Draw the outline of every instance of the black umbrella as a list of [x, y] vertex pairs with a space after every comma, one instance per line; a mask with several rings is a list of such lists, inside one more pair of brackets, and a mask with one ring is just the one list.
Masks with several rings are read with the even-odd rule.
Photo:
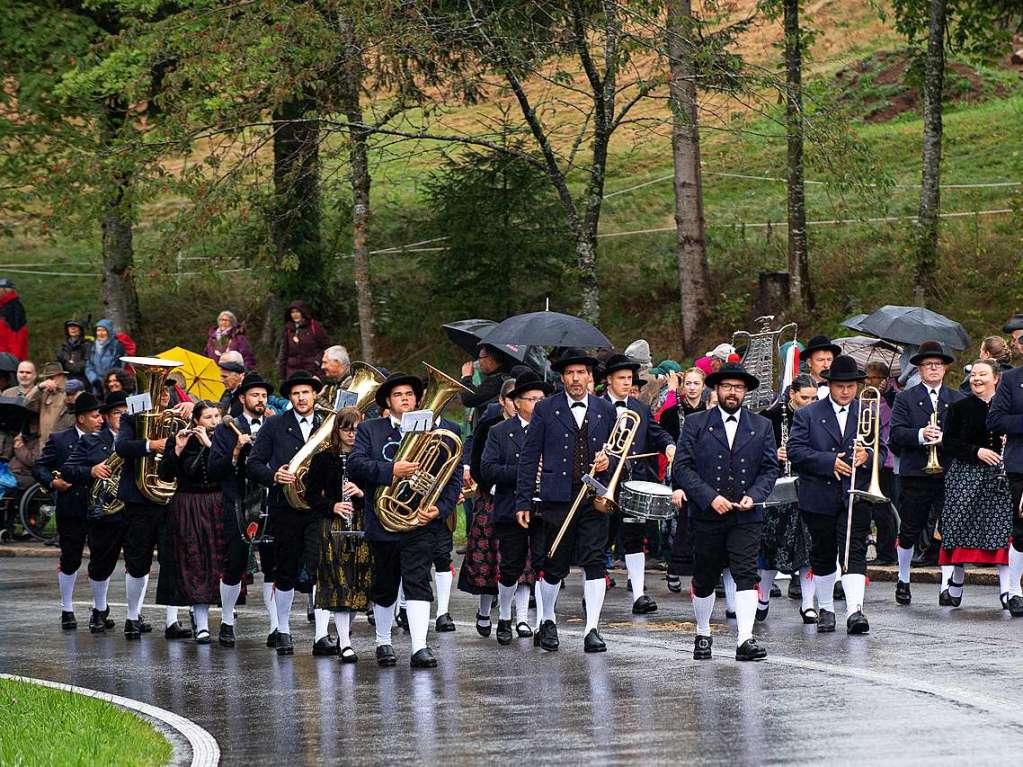
[[[485, 319], [467, 319], [446, 324], [442, 326], [449, 339], [472, 357], [476, 356], [478, 344], [498, 323]], [[543, 374], [548, 365], [547, 359], [542, 348], [515, 343], [495, 343], [488, 340], [487, 342], [516, 362], [527, 364], [539, 374]]]
[[0, 397], [0, 431], [9, 432], [20, 432], [29, 415], [29, 412], [18, 398], [12, 397]]
[[942, 315], [921, 307], [885, 305], [858, 323], [861, 330], [894, 343], [918, 345], [928, 340], [937, 341], [947, 348], [960, 352], [970, 346], [971, 340], [961, 324]]
[[861, 325], [862, 321], [869, 316], [866, 314], [854, 314], [840, 323], [844, 327], [860, 332], [864, 330]]
[[518, 344], [561, 347], [580, 347], [613, 348], [611, 341], [590, 323], [580, 318], [556, 312], [540, 311], [510, 317], [497, 325], [483, 340], [488, 344]]

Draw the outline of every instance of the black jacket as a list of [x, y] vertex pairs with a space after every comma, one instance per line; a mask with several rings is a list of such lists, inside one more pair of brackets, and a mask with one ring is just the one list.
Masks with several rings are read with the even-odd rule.
[[[264, 420], [245, 464], [247, 477], [271, 489], [268, 502], [271, 507], [289, 507], [283, 488], [274, 482], [274, 476], [278, 468], [289, 463], [305, 442], [295, 411], [289, 410]], [[320, 424], [322, 419], [318, 413], [314, 413], [311, 435]]]
[[64, 342], [57, 354], [56, 359], [69, 374], [68, 378], [76, 378], [88, 386], [88, 381], [85, 374], [86, 363], [91, 353], [92, 347], [92, 342], [80, 338], [74, 342], [67, 336]]
[[962, 462], [975, 465], [983, 464], [976, 455], [979, 448], [987, 448], [1001, 453], [1003, 432], [988, 429], [986, 421], [990, 405], [972, 394], [950, 405], [945, 416], [943, 440], [944, 453]]
[[[39, 457], [32, 467], [32, 476], [43, 486], [50, 490], [53, 477], [52, 472], [59, 471], [70, 456], [80, 440], [77, 427], [72, 427], [50, 435]], [[85, 497], [80, 488], [73, 487], [67, 491], [54, 493], [57, 512], [69, 512], [79, 515], [85, 516]]]
[[[333, 506], [343, 500], [343, 483], [342, 479], [345, 475], [345, 468], [349, 455], [344, 454], [338, 455], [330, 450], [323, 450], [315, 455], [312, 459], [307, 477], [305, 498], [311, 509], [329, 519], [334, 519]], [[364, 498], [352, 497], [351, 501], [355, 510], [355, 529], [361, 529], [361, 514], [364, 504]], [[348, 481], [353, 481], [349, 474]]]
[[212, 492], [220, 489], [218, 483], [209, 477], [208, 468], [209, 449], [202, 444], [196, 436], [191, 435], [180, 456], [177, 453], [174, 439], [168, 439], [158, 470], [158, 476], [163, 482], [177, 481], [177, 493], [191, 493]]

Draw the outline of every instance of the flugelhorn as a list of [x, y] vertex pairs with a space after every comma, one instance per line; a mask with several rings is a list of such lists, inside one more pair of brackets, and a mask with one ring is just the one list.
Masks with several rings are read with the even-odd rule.
[[[943, 467], [940, 465], [938, 457], [938, 446], [941, 440], [937, 440], [932, 442], [927, 443], [928, 449], [928, 460], [923, 470], [925, 474], [937, 474], [943, 472]], [[938, 415], [936, 411], [931, 414], [929, 422], [929, 427], [938, 427]]]

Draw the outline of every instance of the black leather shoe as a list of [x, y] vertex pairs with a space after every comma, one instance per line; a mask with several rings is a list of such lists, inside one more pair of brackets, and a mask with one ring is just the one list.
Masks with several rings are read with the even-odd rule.
[[790, 599], [801, 599], [802, 595], [802, 589], [801, 584], [797, 576], [793, 574], [788, 587], [787, 594]]
[[[963, 593], [962, 589], [964, 588], [965, 583], [959, 584], [955, 584], [950, 578], [947, 585], [950, 587], [941, 593], [948, 595], [949, 605], [955, 607], [959, 607], [962, 601]], [[954, 587], [960, 590], [960, 595], [957, 597], [953, 597], [950, 592], [950, 588]]]
[[942, 590], [939, 594], [938, 603], [940, 607], [952, 606], [953, 602], [948, 589], [947, 588]]
[[278, 632], [276, 647], [276, 651], [279, 656], [289, 656], [294, 654], [294, 648], [292, 638], [290, 634]]
[[781, 590], [776, 584], [772, 586], [769, 596], [772, 598], [781, 597]]
[[328, 656], [333, 656], [339, 654], [339, 645], [328, 635], [315, 641], [312, 650], [312, 654], [317, 657]]
[[736, 648], [735, 657], [737, 661], [756, 661], [763, 660], [767, 655], [766, 649], [760, 646], [754, 638], [750, 638]]
[[735, 620], [736, 618], [736, 614], [734, 611], [728, 610], [726, 609], [725, 615], [727, 620]]
[[553, 652], [558, 650], [560, 644], [556, 625], [553, 620], [544, 620], [541, 624], [538, 635], [539, 639], [539, 646], [546, 651]]
[[429, 647], [424, 647], [411, 656], [410, 663], [411, 668], [435, 668], [437, 665], [437, 661]]
[[897, 581], [895, 596], [895, 601], [901, 605], [909, 605], [912, 600], [910, 584], [901, 581]]
[[667, 586], [668, 590], [673, 593], [680, 593], [682, 589], [682, 584], [681, 579], [678, 575], [666, 575]]
[[396, 665], [397, 659], [392, 646], [390, 645], [383, 645], [376, 648], [376, 659], [379, 666], [384, 667], [392, 667]]
[[511, 643], [513, 638], [512, 628], [510, 620], [499, 619], [496, 628], [496, 638], [499, 644], [503, 645], [507, 645]]
[[644, 594], [635, 601], [632, 608], [632, 613], [635, 615], [651, 614], [657, 611], [658, 607], [655, 601], [649, 596]]
[[267, 637], [266, 643], [266, 647], [273, 649], [277, 647], [277, 638], [280, 632], [275, 628]]
[[400, 608], [395, 618], [395, 624], [405, 632], [409, 633], [409, 628], [407, 616], [407, 612], [405, 608]]
[[435, 622], [435, 628], [437, 632], [454, 632], [456, 628], [455, 624], [449, 613], [446, 613], [438, 616]]
[[1009, 596], [1007, 592], [1004, 592], [1000, 594], [999, 598], [1002, 610], [1009, 610], [1008, 601]]
[[755, 622], [763, 622], [767, 619], [769, 611], [770, 603], [759, 603], [755, 615]]
[[800, 610], [800, 612], [803, 624], [809, 625], [818, 623], [818, 614], [815, 608], [808, 608], [804, 610]]
[[845, 599], [844, 589], [840, 581], [836, 581], [833, 591], [833, 599], [837, 601], [844, 601]]
[[141, 634], [138, 621], [128, 619], [125, 621], [124, 630], [125, 639], [130, 641], [133, 640], [140, 640]]
[[368, 608], [366, 611], [366, 615], [368, 623], [372, 626], [375, 626], [375, 616], [374, 612], [372, 608]]
[[139, 630], [143, 634], [152, 632], [152, 624], [146, 620], [145, 616], [140, 613], [137, 621]]
[[516, 632], [519, 638], [529, 638], [534, 636], [534, 633], [532, 629], [526, 622], [520, 621], [516, 626]]
[[1007, 608], [1012, 617], [1023, 617], [1023, 597], [1017, 595], [1009, 597], [1007, 604]]
[[584, 639], [584, 651], [587, 653], [595, 653], [606, 652], [607, 646], [599, 634], [596, 629], [591, 629]]
[[92, 608], [89, 624], [89, 631], [94, 634], [101, 633], [105, 633], [106, 627], [103, 615], [99, 610]]
[[221, 646], [226, 647], [234, 647], [236, 643], [234, 629], [233, 625], [221, 623], [219, 631], [218, 641]]
[[165, 627], [165, 639], [169, 640], [188, 639], [193, 638], [193, 632], [176, 621], [176, 622]]
[[484, 638], [489, 637], [492, 631], [492, 624], [490, 616], [477, 613], [476, 618], [476, 629], [479, 635]]
[[102, 617], [105, 629], [111, 629], [115, 627], [115, 621], [109, 617], [110, 610], [109, 606], [104, 610], [99, 612], [101, 617]]
[[864, 614], [860, 611], [856, 611], [847, 618], [847, 633], [850, 635], [857, 635], [869, 633], [869, 624]]
[[64, 630], [73, 630], [77, 628], [77, 621], [73, 611], [61, 611], [61, 628]]
[[340, 662], [347, 664], [356, 663], [358, 660], [358, 656], [355, 652], [352, 647], [349, 646], [341, 649], [339, 653], [340, 657]]
[[836, 623], [836, 618], [833, 612], [821, 609], [819, 613], [817, 621], [817, 633], [832, 633], [835, 631]]
[[196, 631], [195, 640], [194, 640], [196, 644], [205, 645], [211, 644], [211, 637], [210, 633], [207, 629]]
[[713, 640], [711, 636], [707, 636], [697, 635], [695, 638], [693, 656], [693, 660], [708, 660], [712, 658], [712, 646]]

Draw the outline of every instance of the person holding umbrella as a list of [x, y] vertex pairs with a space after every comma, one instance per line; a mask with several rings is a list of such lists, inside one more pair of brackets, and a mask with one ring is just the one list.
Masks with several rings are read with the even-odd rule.
[[[899, 458], [900, 495], [899, 510], [901, 518], [897, 546], [899, 574], [895, 595], [897, 604], [906, 605], [911, 604], [910, 569], [914, 549], [922, 532], [931, 530], [931, 523], [940, 518], [945, 497], [944, 469], [949, 463], [941, 446], [942, 428], [948, 407], [963, 398], [963, 393], [942, 384], [948, 367], [954, 360], [937, 341], [924, 341], [910, 361], [919, 371], [922, 382], [897, 394], [891, 420], [890, 437], [892, 449]], [[952, 566], [944, 566], [939, 593], [951, 585]], [[938, 467], [930, 466], [928, 460], [931, 447], [937, 444]], [[929, 542], [937, 554], [935, 543]]]
[[[521, 455], [516, 478], [516, 518], [521, 527], [528, 528], [533, 516], [533, 500], [539, 475], [539, 513], [543, 520], [545, 540], [553, 541], [559, 532], [574, 500], [580, 495], [585, 474], [602, 475], [609, 469], [610, 461], [603, 451], [617, 418], [616, 408], [609, 401], [588, 394], [597, 360], [580, 349], [568, 347], [551, 365], [560, 375], [565, 390], [536, 403]], [[604, 551], [609, 529], [608, 516], [595, 510], [590, 496], [586, 494], [558, 550], [545, 559], [541, 588], [543, 618], [540, 625], [539, 644], [546, 651], [556, 651], [560, 645], [553, 613], [562, 580], [567, 576], [574, 553], [576, 562], [585, 572], [584, 592], [586, 611], [584, 650], [588, 652], [605, 652], [606, 646], [597, 629], [606, 589], [606, 567]]]

